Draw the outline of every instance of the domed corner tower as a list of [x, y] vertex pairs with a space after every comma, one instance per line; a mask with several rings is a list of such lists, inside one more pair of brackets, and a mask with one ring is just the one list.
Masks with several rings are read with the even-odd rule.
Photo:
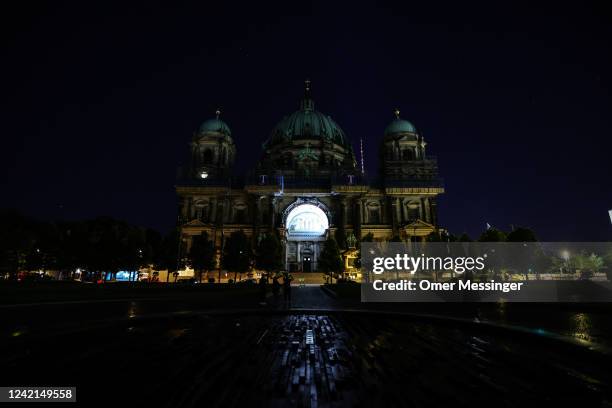
[[430, 233], [438, 230], [437, 210], [436, 201], [438, 195], [444, 192], [443, 183], [438, 174], [437, 158], [426, 155], [426, 143], [423, 137], [412, 123], [400, 117], [400, 112], [396, 108], [395, 113], [396, 118], [385, 128], [380, 151], [381, 157], [381, 174], [384, 188], [389, 200], [390, 208], [393, 215], [393, 226], [394, 234], [406, 239], [422, 239]]
[[230, 177], [236, 154], [236, 147], [231, 136], [231, 131], [228, 125], [219, 118], [221, 112], [217, 109], [216, 117], [208, 120], [202, 123], [197, 132], [194, 133], [191, 144], [191, 151], [192, 155], [191, 160], [191, 176], [197, 179], [210, 179], [212, 180]]
[[381, 172], [384, 180], [391, 182], [395, 180], [437, 179], [437, 162], [435, 158], [426, 155], [426, 143], [424, 139], [412, 123], [407, 120], [400, 118], [398, 108], [394, 112], [396, 117], [385, 129], [381, 149]]
[[356, 174], [356, 161], [351, 143], [339, 125], [329, 116], [315, 110], [311, 94], [310, 81], [306, 80], [305, 85], [305, 91], [299, 110], [285, 117], [274, 127], [268, 140], [263, 143], [263, 153], [257, 169], [258, 175], [280, 175], [298, 177], [330, 177], [335, 175]]

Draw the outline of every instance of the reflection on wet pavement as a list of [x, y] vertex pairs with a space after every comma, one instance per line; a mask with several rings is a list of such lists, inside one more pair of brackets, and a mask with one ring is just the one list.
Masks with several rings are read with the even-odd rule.
[[[338, 314], [298, 314], [290, 315], [216, 316], [203, 314], [162, 317], [155, 319], [128, 319], [105, 326], [68, 333], [50, 333], [42, 339], [24, 335], [12, 338], [10, 344], [0, 350], [0, 382], [4, 384], [74, 384], [79, 388], [80, 402], [117, 403], [120, 394], [130, 402], [172, 407], [213, 406], [235, 407], [256, 406], [294, 406], [313, 407], [350, 406], [464, 406], [523, 406], [527, 404], [597, 406], [609, 403], [611, 394], [610, 362], [607, 356], [571, 346], [483, 333], [466, 328], [445, 327], [382, 315]], [[588, 325], [581, 317], [576, 323], [576, 328]]]

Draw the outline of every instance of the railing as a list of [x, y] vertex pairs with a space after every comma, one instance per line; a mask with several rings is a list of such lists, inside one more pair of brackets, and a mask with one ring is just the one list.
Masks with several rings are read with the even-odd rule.
[[298, 189], [310, 188], [323, 189], [330, 189], [334, 186], [355, 186], [425, 188], [444, 188], [443, 179], [436, 177], [403, 177], [370, 179], [360, 174], [355, 174], [315, 176], [295, 175], [280, 175], [252, 174], [244, 176], [222, 177], [211, 177], [204, 179], [192, 177], [178, 178], [176, 185], [182, 187], [214, 187], [238, 189], [242, 188], [246, 185], [251, 186], [267, 186], [280, 190], [293, 188]]
[[274, 175], [260, 174], [249, 176], [246, 181], [246, 185], [267, 186], [276, 186], [280, 188], [324, 188], [329, 189], [333, 185], [367, 185], [367, 182], [363, 176], [359, 174], [333, 175], [316, 176], [294, 175]]

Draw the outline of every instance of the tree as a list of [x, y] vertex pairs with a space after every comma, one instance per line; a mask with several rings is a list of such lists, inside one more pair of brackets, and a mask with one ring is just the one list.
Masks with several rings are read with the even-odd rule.
[[179, 244], [179, 230], [175, 229], [166, 235], [163, 240], [161, 247], [161, 252], [159, 257], [157, 257], [157, 262], [156, 269], [166, 269], [168, 272], [167, 279], [167, 283], [171, 273], [175, 273], [184, 266], [182, 257], [180, 253]]
[[256, 261], [257, 268], [267, 271], [265, 272], [275, 272], [283, 268], [282, 253], [283, 253], [281, 244], [276, 233], [272, 232], [273, 233], [267, 233], [260, 241], [257, 248]]
[[508, 233], [506, 238], [507, 242], [536, 242], [538, 241], [536, 237], [534, 232], [530, 229], [521, 227], [519, 227]]
[[432, 231], [431, 233], [426, 236], [426, 241], [429, 242], [446, 242], [446, 241], [442, 235], [437, 231]]
[[401, 238], [397, 235], [395, 235], [388, 241], [391, 242], [403, 242]]
[[604, 266], [604, 258], [593, 253], [589, 254], [585, 252], [581, 252], [581, 253], [574, 256], [572, 261], [576, 269], [580, 270], [583, 276], [587, 277], [591, 277], [595, 273], [599, 272]]
[[14, 210], [1, 210], [0, 215], [0, 275], [8, 275], [9, 279], [16, 279], [19, 271], [35, 271], [57, 268], [57, 260], [60, 243], [60, 232], [55, 224], [42, 222], [21, 214]]
[[86, 269], [94, 273], [94, 280], [106, 279], [110, 276], [112, 279], [120, 269], [124, 260], [122, 250], [122, 243], [126, 238], [126, 224], [116, 221], [109, 217], [99, 217], [94, 220], [87, 222], [88, 227], [87, 232], [86, 254], [85, 258], [86, 264]]
[[[230, 237], [226, 241], [223, 253], [223, 259], [222, 263], [223, 267], [229, 271], [234, 271], [234, 282], [236, 279], [237, 273], [243, 273], [249, 271], [251, 264], [252, 254], [250, 242], [242, 230], [231, 233]], [[219, 281], [220, 279], [220, 273], [219, 275]]]
[[[495, 265], [488, 268], [488, 273], [484, 270], [479, 273], [482, 279], [489, 278], [488, 274], [492, 273], [492, 277], [497, 277], [502, 273], [502, 269], [499, 266], [504, 264], [503, 254], [498, 251], [494, 252], [497, 246], [496, 243], [503, 242], [506, 240], [506, 233], [495, 228], [489, 228], [484, 232], [482, 233], [477, 242], [485, 243], [477, 246], [483, 253], [488, 255], [488, 260], [490, 265]], [[489, 243], [495, 243], [493, 244], [487, 244]]]
[[523, 245], [513, 246], [513, 255], [507, 262], [509, 267], [517, 270], [525, 275], [525, 279], [529, 279], [529, 273], [536, 271], [536, 277], [538, 280], [544, 264], [541, 259], [543, 255], [540, 247], [535, 244], [526, 245], [525, 243], [538, 242], [533, 231], [527, 228], [518, 227], [509, 232], [506, 237], [506, 242], [523, 243]]
[[478, 241], [481, 242], [502, 242], [506, 241], [506, 235], [504, 232], [494, 228], [490, 228], [483, 232]]
[[323, 249], [320, 254], [318, 261], [318, 265], [321, 270], [327, 275], [331, 278], [334, 273], [339, 274], [344, 270], [344, 265], [337, 242], [330, 236], [326, 241]]
[[[162, 251], [163, 239], [161, 235], [158, 231], [149, 228], [145, 230], [145, 243], [142, 256], [142, 260], [143, 264], [150, 268], [158, 264], [160, 256]], [[150, 278], [152, 280], [159, 275], [159, 273], [153, 272]]]
[[134, 276], [134, 280], [138, 280], [138, 271], [147, 264], [145, 257], [146, 244], [145, 237], [145, 231], [143, 228], [126, 225], [122, 232], [121, 249], [121, 261], [119, 266], [121, 270], [130, 271], [130, 281]]
[[347, 239], [345, 229], [341, 225], [335, 232], [335, 239], [338, 244], [339, 248], [343, 249], [347, 249], [347, 244], [346, 246]]
[[459, 242], [473, 242], [472, 238], [466, 233], [464, 232], [458, 239]]
[[374, 241], [374, 237], [372, 233], [370, 232], [362, 237], [361, 242], [372, 242]]
[[189, 259], [194, 270], [197, 273], [199, 281], [202, 282], [202, 275], [203, 271], [209, 271], [215, 268], [215, 251], [213, 242], [209, 240], [207, 232], [203, 232], [198, 236], [194, 236], [189, 254]]
[[608, 280], [612, 280], [612, 248], [608, 248], [606, 252], [604, 253], [603, 258], [604, 266], [606, 269]]

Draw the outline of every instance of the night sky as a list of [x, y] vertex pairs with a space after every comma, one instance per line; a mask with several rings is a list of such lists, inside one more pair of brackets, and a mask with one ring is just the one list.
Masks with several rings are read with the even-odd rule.
[[230, 125], [238, 151], [238, 170], [245, 171], [255, 166], [264, 140], [278, 121], [298, 108], [305, 78], [311, 79], [316, 108], [337, 120], [358, 151], [360, 137], [364, 138], [366, 170], [370, 176], [377, 173], [379, 143], [396, 107], [427, 138], [429, 154], [437, 156], [447, 192], [439, 199], [439, 223], [458, 235], [465, 231], [476, 237], [487, 223], [507, 231], [511, 225], [532, 227], [541, 240], [612, 240], [612, 229], [607, 211], [612, 208], [612, 16], [601, 6], [574, 1], [573, 8], [498, 6], [466, 6], [463, 2], [435, 3], [429, 11], [402, 1], [402, 8], [389, 5], [361, 8], [304, 2], [290, 6], [229, 3], [212, 6], [206, 2], [157, 5], [147, 2], [125, 4], [74, 2], [23, 3], [23, 9], [0, 8], [1, 92], [1, 156], [2, 208], [14, 208], [43, 219], [77, 219], [107, 215], [168, 232], [176, 221], [175, 168], [186, 161], [192, 132], [220, 106], [223, 119]]

